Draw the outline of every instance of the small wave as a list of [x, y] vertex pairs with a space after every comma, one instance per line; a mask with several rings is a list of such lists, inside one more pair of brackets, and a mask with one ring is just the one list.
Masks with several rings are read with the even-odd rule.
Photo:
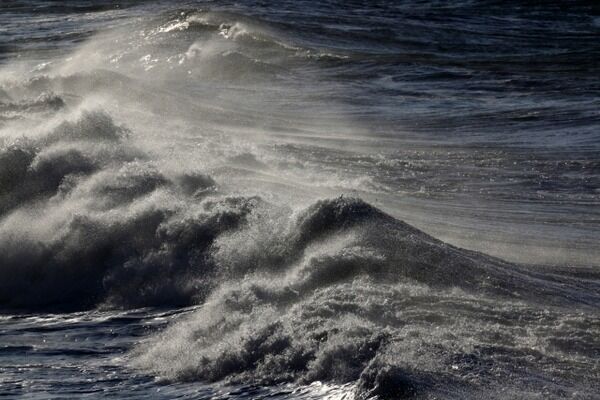
[[64, 108], [66, 105], [65, 101], [59, 96], [53, 93], [43, 93], [33, 100], [26, 100], [15, 102], [0, 100], [0, 120], [7, 120], [21, 118], [32, 113], [36, 113], [55, 112]]

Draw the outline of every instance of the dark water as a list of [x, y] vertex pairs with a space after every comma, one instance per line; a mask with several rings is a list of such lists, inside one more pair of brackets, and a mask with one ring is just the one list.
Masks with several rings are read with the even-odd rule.
[[600, 388], [600, 10], [594, 2], [411, 1], [360, 2], [144, 1], [2, 1], [0, 9], [0, 396], [10, 398], [120, 397], [135, 398], [387, 398], [596, 399]]

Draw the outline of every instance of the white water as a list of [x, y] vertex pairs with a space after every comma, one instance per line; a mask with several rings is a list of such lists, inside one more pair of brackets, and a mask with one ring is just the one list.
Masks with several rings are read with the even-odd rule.
[[[597, 265], [596, 226], [583, 223], [590, 214], [584, 195], [563, 206], [569, 195], [550, 193], [536, 201], [510, 182], [528, 177], [529, 159], [501, 148], [458, 147], [440, 140], [430, 142], [401, 126], [390, 126], [361, 116], [347, 94], [351, 89], [325, 75], [316, 59], [345, 60], [346, 54], [303, 47], [275, 25], [234, 12], [178, 12], [149, 19], [131, 18], [97, 34], [73, 50], [65, 50], [42, 60], [10, 61], [0, 69], [0, 306], [10, 310], [167, 307], [201, 305], [131, 348], [135, 332], [120, 349], [124, 357], [96, 367], [99, 372], [113, 366], [151, 377], [189, 395], [189, 382], [266, 386], [291, 382], [313, 394], [318, 381], [331, 383], [331, 395], [444, 397], [451, 398], [563, 397], [594, 398], [598, 341], [598, 281], [593, 268], [526, 267], [451, 246], [456, 244], [519, 262]], [[21, 348], [17, 338], [15, 326], [6, 331], [12, 348]], [[104, 321], [86, 329], [85, 338], [105, 328]], [[142, 326], [155, 311], [143, 311]], [[400, 219], [444, 240], [437, 240]]]

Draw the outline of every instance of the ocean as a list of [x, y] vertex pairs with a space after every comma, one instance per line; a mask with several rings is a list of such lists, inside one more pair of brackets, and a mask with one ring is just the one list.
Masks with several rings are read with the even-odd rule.
[[209, 1], [90, 1], [4, 0], [0, 3], [0, 398], [315, 399], [600, 399], [600, 6], [588, 1], [399, 0], [395, 1]]

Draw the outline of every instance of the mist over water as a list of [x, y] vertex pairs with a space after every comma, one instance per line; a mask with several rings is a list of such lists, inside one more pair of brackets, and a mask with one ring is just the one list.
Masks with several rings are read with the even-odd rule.
[[487, 1], [350, 3], [328, 2], [85, 2], [12, 1], [0, 4], [0, 393], [4, 396], [70, 397], [249, 398], [551, 398], [595, 399], [600, 389], [600, 252], [600, 162], [598, 9], [585, 3], [520, 6]]

